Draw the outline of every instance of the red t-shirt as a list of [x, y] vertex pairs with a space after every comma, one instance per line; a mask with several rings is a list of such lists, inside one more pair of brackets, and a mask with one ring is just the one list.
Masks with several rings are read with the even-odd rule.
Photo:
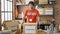
[[24, 14], [24, 16], [28, 17], [27, 18], [27, 22], [29, 23], [33, 23], [36, 22], [36, 18], [40, 16], [40, 15], [37, 9], [33, 9], [31, 10], [27, 9]]

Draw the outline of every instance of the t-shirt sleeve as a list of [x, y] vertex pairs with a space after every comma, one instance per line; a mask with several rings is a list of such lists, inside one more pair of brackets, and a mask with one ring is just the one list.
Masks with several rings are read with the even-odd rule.
[[27, 9], [24, 13], [24, 16], [27, 16]]
[[40, 15], [38, 9], [37, 12], [36, 11], [38, 18]]

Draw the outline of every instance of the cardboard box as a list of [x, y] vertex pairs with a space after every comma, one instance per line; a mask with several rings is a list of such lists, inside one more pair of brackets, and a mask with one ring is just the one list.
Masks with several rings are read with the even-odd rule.
[[39, 14], [42, 15], [43, 15], [44, 11], [44, 8], [38, 8]]
[[56, 1], [54, 0], [48, 0], [51, 1]]
[[53, 8], [48, 6], [49, 7], [45, 7], [44, 9], [45, 13], [45, 15], [53, 15]]
[[26, 5], [27, 4], [31, 1], [35, 2], [33, 1], [35, 0], [25, 0]]
[[41, 31], [37, 31], [37, 34], [47, 34], [47, 32]]
[[12, 34], [20, 34], [21, 32], [21, 23], [20, 25], [17, 21], [13, 20], [11, 21], [4, 21], [5, 24], [4, 25], [5, 30], [10, 30], [14, 33]]
[[48, 4], [48, 0], [39, 0], [39, 4]]
[[17, 29], [17, 30], [12, 33], [14, 34], [21, 34], [21, 30], [19, 29]]
[[12, 34], [12, 31], [8, 30], [4, 30], [0, 32], [0, 34]]
[[4, 29], [7, 30], [17, 30], [15, 29], [19, 28], [19, 23], [17, 21], [13, 20], [11, 21], [4, 21]]
[[60, 32], [60, 24], [56, 24], [56, 30], [57, 28], [56, 32]]
[[0, 31], [0, 34], [21, 34], [20, 29], [17, 29], [17, 30], [13, 32], [14, 31], [8, 30], [6, 30]]
[[23, 26], [23, 34], [37, 34], [37, 23], [24, 23]]

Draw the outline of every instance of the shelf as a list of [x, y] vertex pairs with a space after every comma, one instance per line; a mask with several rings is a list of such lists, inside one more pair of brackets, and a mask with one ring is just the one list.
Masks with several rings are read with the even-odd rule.
[[55, 0], [49, 0], [49, 2], [55, 2]]
[[45, 5], [43, 6], [48, 5], [54, 5], [52, 4], [37, 4], [40, 5]]
[[17, 20], [22, 20], [22, 18], [14, 18]]
[[16, 3], [16, 6], [27, 6], [27, 4]]
[[20, 4], [18, 5], [15, 6], [26, 6], [28, 5]]
[[[24, 4], [16, 2], [16, 5], [19, 6], [27, 6], [27, 4]], [[49, 2], [54, 2], [55, 4], [55, 1], [51, 0], [53, 1], [49, 1], [48, 4], [36, 4], [39, 5], [45, 5], [43, 6], [48, 5], [55, 5], [53, 4], [49, 4]]]
[[[55, 1], [49, 1], [48, 4], [37, 4], [40, 5], [45, 5], [43, 6], [48, 5], [54, 5], [55, 3]], [[52, 2], [52, 4], [49, 4], [49, 2]]]
[[40, 15], [43, 16], [54, 16], [52, 15]]

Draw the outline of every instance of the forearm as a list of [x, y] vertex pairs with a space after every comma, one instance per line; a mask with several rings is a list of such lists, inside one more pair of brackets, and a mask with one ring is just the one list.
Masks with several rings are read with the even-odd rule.
[[37, 22], [41, 21], [40, 20], [40, 17], [37, 17]]
[[25, 21], [25, 17], [23, 17], [22, 20], [23, 24]]

